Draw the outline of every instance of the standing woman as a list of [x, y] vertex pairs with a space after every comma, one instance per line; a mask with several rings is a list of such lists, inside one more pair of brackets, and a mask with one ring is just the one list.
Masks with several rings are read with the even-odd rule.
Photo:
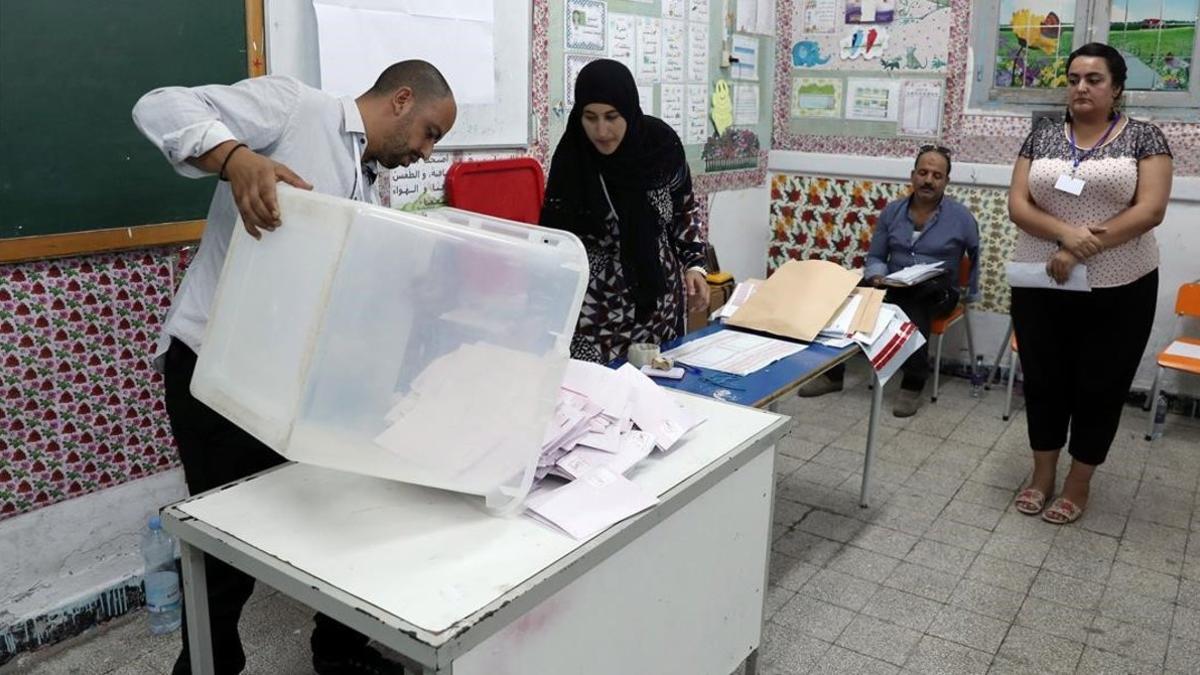
[[[1068, 116], [1065, 125], [1042, 118], [1024, 142], [1014, 168], [1009, 198], [1009, 216], [1020, 229], [1012, 260], [1045, 263], [1048, 274], [1062, 284], [1077, 265], [1086, 265], [1091, 292], [1025, 288], [1013, 288], [1011, 311], [1025, 375], [1028, 432], [1035, 462], [1031, 481], [1015, 500], [1017, 510], [1060, 525], [1078, 520], [1087, 504], [1091, 475], [1105, 459], [1117, 429], [1122, 408], [1152, 328], [1157, 298], [1159, 253], [1153, 230], [1163, 220], [1171, 187], [1172, 157], [1165, 137], [1159, 128], [1123, 115], [1118, 108], [1126, 77], [1126, 64], [1115, 48], [1092, 42], [1073, 52], [1068, 59]], [[1055, 486], [1055, 470], [1060, 450], [1069, 443], [1072, 464], [1059, 496], [1042, 512]]]
[[627, 68], [618, 62], [602, 59], [590, 63], [581, 70], [575, 85], [575, 101], [565, 131], [552, 160], [540, 225], [574, 232], [584, 243], [590, 263], [588, 287], [571, 348], [572, 358], [604, 363], [626, 355], [629, 344], [637, 342], [662, 343], [683, 334], [686, 304], [708, 307], [708, 288], [704, 272], [705, 244], [698, 221], [688, 167], [679, 135], [661, 120], [642, 113], [635, 81]]

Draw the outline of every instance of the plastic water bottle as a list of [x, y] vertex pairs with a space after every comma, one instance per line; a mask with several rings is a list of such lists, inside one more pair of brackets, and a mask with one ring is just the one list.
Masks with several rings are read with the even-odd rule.
[[1160, 393], [1155, 402], [1153, 424], [1153, 430], [1150, 439], [1154, 440], [1162, 437], [1164, 430], [1168, 405], [1165, 395]]
[[181, 621], [181, 592], [175, 564], [175, 539], [162, 529], [160, 516], [153, 516], [149, 521], [149, 528], [143, 533], [141, 545], [145, 565], [144, 582], [146, 604], [149, 615], [149, 624], [151, 633], [157, 635], [171, 632], [179, 628]]
[[970, 377], [970, 394], [972, 398], [980, 398], [982, 389], [984, 376], [984, 364], [982, 355], [977, 355]]

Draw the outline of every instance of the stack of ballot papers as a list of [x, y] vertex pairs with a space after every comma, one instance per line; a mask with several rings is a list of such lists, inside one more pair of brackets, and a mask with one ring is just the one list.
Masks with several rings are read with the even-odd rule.
[[880, 382], [884, 384], [896, 373], [907, 358], [925, 343], [925, 339], [903, 310], [897, 305], [885, 303], [881, 306], [874, 328], [869, 332], [856, 332], [853, 336], [853, 341], [859, 345], [870, 362]]
[[884, 277], [883, 284], [887, 286], [900, 287], [911, 286], [944, 273], [942, 260], [937, 262], [916, 264], [891, 273]]
[[843, 348], [853, 343], [853, 336], [857, 333], [870, 333], [877, 324], [877, 320], [883, 304], [885, 293], [878, 289], [856, 288], [846, 300], [830, 322], [818, 334], [816, 341], [835, 348]]
[[527, 515], [578, 539], [588, 539], [616, 523], [655, 505], [658, 499], [623, 475], [657, 449], [664, 452], [675, 446], [684, 435], [704, 421], [687, 411], [649, 378], [628, 363], [615, 371], [599, 364], [571, 360], [559, 392], [555, 414], [545, 433], [536, 478], [539, 484], [526, 500]]

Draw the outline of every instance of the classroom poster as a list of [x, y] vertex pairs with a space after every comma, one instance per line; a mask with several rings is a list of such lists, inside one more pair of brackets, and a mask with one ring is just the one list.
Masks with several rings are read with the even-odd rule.
[[609, 57], [625, 65], [632, 73], [636, 73], [636, 17], [632, 15], [612, 13], [609, 17], [608, 35], [609, 49]]
[[637, 89], [639, 97], [639, 104], [644, 114], [656, 115], [654, 104], [654, 89], [652, 85], [638, 85]]
[[662, 16], [666, 19], [682, 19], [686, 18], [686, 13], [688, 0], [662, 0]]
[[660, 89], [660, 113], [659, 117], [679, 135], [681, 139], [685, 139], [687, 134], [684, 122], [685, 98], [685, 86], [678, 84], [661, 84]]
[[599, 0], [567, 0], [564, 9], [565, 28], [564, 37], [564, 46], [569, 50], [604, 52], [607, 47], [606, 37], [607, 29], [607, 4]]
[[838, 0], [800, 0], [802, 7], [800, 12], [801, 22], [801, 33], [812, 33], [831, 34], [836, 32], [838, 25]]
[[574, 97], [575, 83], [582, 68], [592, 61], [599, 57], [594, 56], [570, 54], [565, 54], [564, 79], [564, 84], [565, 92], [564, 101], [568, 109], [574, 106]]
[[683, 83], [686, 78], [686, 24], [683, 20], [663, 19], [662, 42], [663, 55], [662, 60], [662, 83]]
[[689, 22], [688, 29], [687, 80], [694, 82], [707, 81], [709, 72], [709, 32], [707, 24]]
[[[788, 44], [793, 45], [793, 67], [817, 70], [855, 71], [863, 74], [926, 71], [944, 73], [947, 67], [951, 16], [949, 0], [852, 1], [824, 0], [799, 0], [792, 4], [792, 34]], [[833, 29], [829, 28], [831, 7], [833, 11]]]
[[758, 64], [759, 38], [752, 36], [735, 34], [732, 38], [732, 58], [736, 59], [731, 66], [731, 78], [737, 80], [758, 80]]
[[740, 126], [750, 126], [757, 125], [760, 120], [760, 88], [758, 84], [738, 83], [734, 89], [734, 124]]
[[709, 0], [687, 0], [688, 7], [687, 14], [688, 21], [703, 23], [707, 26], [709, 21]]
[[843, 81], [837, 78], [825, 78], [795, 77], [793, 81], [791, 108], [791, 116], [797, 118], [838, 118], [842, 115]]
[[688, 145], [696, 145], [705, 143], [707, 137], [708, 121], [708, 93], [706, 84], [688, 84], [687, 89], [687, 98], [685, 132], [683, 142]]
[[649, 84], [661, 81], [662, 50], [662, 30], [661, 19], [641, 16], [637, 20], [637, 41], [636, 45], [637, 57], [637, 68], [634, 73], [636, 81], [643, 84]]
[[899, 94], [900, 82], [896, 80], [851, 78], [846, 81], [847, 94], [845, 108], [845, 119], [868, 121], [886, 121], [895, 122], [898, 118]]
[[943, 90], [943, 83], [939, 80], [908, 80], [903, 82], [900, 100], [899, 135], [925, 137], [938, 137], [941, 129]]

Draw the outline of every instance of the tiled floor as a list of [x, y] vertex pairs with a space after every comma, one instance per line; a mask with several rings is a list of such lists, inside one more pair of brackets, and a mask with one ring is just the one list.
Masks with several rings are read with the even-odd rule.
[[[797, 423], [779, 449], [775, 527], [762, 670], [768, 673], [1200, 673], [1200, 424], [1172, 416], [1164, 438], [1149, 445], [1143, 439], [1146, 417], [1142, 411], [1127, 407], [1110, 459], [1098, 470], [1086, 515], [1075, 525], [1055, 526], [1015, 512], [1010, 503], [1032, 469], [1020, 397], [1011, 422], [1002, 421], [1003, 389], [973, 399], [964, 380], [949, 380], [939, 400], [906, 421], [892, 417], [887, 396], [875, 472], [876, 487], [868, 510], [857, 506], [870, 395], [861, 372], [842, 394], [786, 401], [780, 411], [794, 416]], [[1065, 475], [1068, 458], [1064, 455], [1059, 476]]]
[[[1023, 411], [1002, 422], [1003, 389], [971, 399], [965, 381], [950, 379], [936, 405], [925, 404], [916, 417], [902, 421], [890, 416], [890, 394], [886, 397], [871, 508], [857, 506], [869, 399], [862, 372], [850, 369], [847, 392], [811, 400], [789, 399], [780, 408], [797, 422], [779, 447], [774, 543], [760, 673], [881, 673], [1200, 673], [1200, 457], [1200, 424], [1172, 416], [1164, 438], [1149, 445], [1142, 438], [1146, 414], [1129, 407], [1109, 460], [1097, 473], [1087, 514], [1073, 526], [1054, 526], [1013, 511], [1011, 501], [1030, 469]], [[136, 614], [0, 669], [0, 675], [157, 674], [168, 672], [179, 645], [177, 636], [148, 637], [142, 613]], [[259, 588], [241, 623], [251, 673], [308, 673], [311, 612], [275, 592]]]

